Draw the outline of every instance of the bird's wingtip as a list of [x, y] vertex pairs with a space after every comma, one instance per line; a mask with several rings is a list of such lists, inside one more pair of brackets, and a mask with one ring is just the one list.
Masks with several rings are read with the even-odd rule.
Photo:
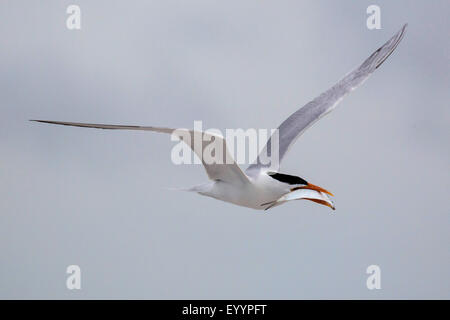
[[405, 33], [406, 30], [408, 26], [408, 22], [404, 23], [404, 24], [401, 29], [401, 33]]
[[408, 25], [407, 21], [406, 23], [404, 23], [400, 30], [399, 30], [397, 34], [401, 35], [402, 38], [405, 33], [408, 26]]

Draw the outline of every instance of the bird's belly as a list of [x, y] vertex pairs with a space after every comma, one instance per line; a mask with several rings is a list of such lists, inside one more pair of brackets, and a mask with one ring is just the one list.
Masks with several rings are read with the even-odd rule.
[[214, 198], [241, 206], [247, 207], [259, 210], [266, 208], [262, 204], [275, 200], [282, 196], [287, 191], [282, 188], [269, 188], [259, 187], [258, 185], [250, 184], [237, 188], [238, 187], [223, 183], [219, 183], [214, 186], [214, 191], [212, 195]]

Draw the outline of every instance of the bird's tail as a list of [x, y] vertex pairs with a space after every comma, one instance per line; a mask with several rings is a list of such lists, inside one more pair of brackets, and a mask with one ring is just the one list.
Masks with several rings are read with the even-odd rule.
[[167, 187], [164, 189], [175, 191], [179, 191], [198, 192], [204, 192], [209, 190], [210, 188], [209, 184], [199, 184], [201, 185], [197, 185], [189, 187]]
[[176, 191], [192, 192], [196, 192], [197, 191], [193, 188], [195, 187], [164, 187], [165, 190]]

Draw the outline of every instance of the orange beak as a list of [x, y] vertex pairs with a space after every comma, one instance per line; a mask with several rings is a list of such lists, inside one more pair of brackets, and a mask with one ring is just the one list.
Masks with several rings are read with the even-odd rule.
[[308, 189], [317, 191], [325, 193], [329, 195], [334, 196], [332, 193], [318, 186], [314, 185], [310, 183], [309, 182], [306, 186], [293, 188], [291, 191], [297, 190], [300, 189]]

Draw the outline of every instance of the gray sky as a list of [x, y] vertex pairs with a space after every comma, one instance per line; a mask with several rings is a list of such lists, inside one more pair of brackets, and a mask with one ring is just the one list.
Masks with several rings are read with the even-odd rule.
[[[0, 147], [0, 298], [224, 298], [298, 299], [303, 298], [450, 298], [449, 171], [450, 143], [448, 1], [205, 1], [9, 1], [0, 2]], [[392, 36], [406, 22], [410, 23], [405, 37], [393, 55], [369, 79], [301, 137], [283, 162], [282, 171], [301, 176], [335, 193], [336, 212], [308, 201], [297, 201], [275, 208], [267, 214], [188, 193], [169, 191], [165, 187], [189, 186], [207, 180], [202, 166], [175, 166], [169, 159], [173, 144], [168, 136], [144, 132], [120, 132], [40, 125], [26, 121], [31, 118], [105, 123], [192, 127], [194, 120], [202, 120], [206, 128], [274, 128], [291, 113], [333, 84]], [[67, 5], [75, 3], [82, 8], [82, 30], [70, 32], [65, 25]], [[82, 290], [68, 291], [65, 286], [67, 265], [78, 264], [82, 271]], [[381, 290], [367, 290], [365, 269], [373, 263], [382, 267]], [[380, 5], [382, 30], [367, 30], [365, 8], [374, 3]]]

